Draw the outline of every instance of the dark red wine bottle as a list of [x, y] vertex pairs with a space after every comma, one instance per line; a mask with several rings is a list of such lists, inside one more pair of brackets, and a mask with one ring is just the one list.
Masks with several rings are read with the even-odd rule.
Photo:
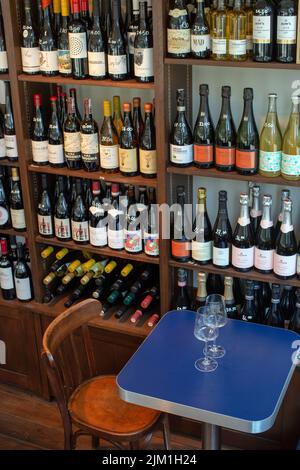
[[80, 128], [80, 122], [76, 115], [75, 107], [74, 98], [68, 98], [68, 114], [64, 124], [64, 144], [65, 156], [68, 168], [73, 170], [77, 170], [81, 169], [82, 164], [81, 159], [81, 151]]
[[85, 79], [88, 75], [88, 65], [87, 42], [87, 30], [85, 22], [81, 18], [80, 14], [81, 10], [80, 4], [80, 0], [72, 0], [73, 13], [71, 21], [69, 23], [68, 35], [69, 39], [70, 55], [72, 67], [72, 75], [74, 79]]
[[34, 94], [34, 113], [32, 121], [31, 132], [31, 140], [33, 163], [42, 166], [48, 164], [48, 139], [47, 132], [42, 111], [41, 107], [42, 103], [42, 99], [40, 94]]

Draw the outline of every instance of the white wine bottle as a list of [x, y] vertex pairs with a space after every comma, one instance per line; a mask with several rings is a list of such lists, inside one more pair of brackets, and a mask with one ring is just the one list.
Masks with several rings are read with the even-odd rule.
[[285, 179], [290, 180], [300, 180], [300, 116], [299, 112], [300, 96], [292, 96], [292, 110], [289, 122], [283, 140], [282, 166], [281, 169], [282, 175]]
[[277, 114], [277, 94], [269, 94], [269, 105], [266, 119], [260, 138], [259, 170], [259, 173], [264, 176], [271, 177], [280, 176], [281, 172], [282, 146], [282, 135]]

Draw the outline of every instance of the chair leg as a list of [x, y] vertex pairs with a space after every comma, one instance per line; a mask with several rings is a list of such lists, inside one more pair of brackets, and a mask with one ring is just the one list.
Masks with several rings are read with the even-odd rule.
[[167, 415], [165, 414], [163, 418], [162, 425], [163, 423], [163, 431], [164, 445], [166, 450], [171, 450], [171, 444], [170, 433], [169, 420]]
[[92, 443], [92, 449], [96, 450], [99, 449], [100, 445], [100, 439], [98, 437], [94, 436], [91, 437]]

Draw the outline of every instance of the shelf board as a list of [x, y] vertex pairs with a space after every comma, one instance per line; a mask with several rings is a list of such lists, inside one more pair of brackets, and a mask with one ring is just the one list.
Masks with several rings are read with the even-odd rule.
[[37, 243], [40, 243], [46, 245], [51, 245], [65, 247], [71, 250], [82, 250], [97, 254], [104, 257], [125, 259], [144, 263], [149, 264], [159, 264], [159, 258], [149, 257], [145, 253], [137, 254], [131, 254], [123, 250], [119, 251], [117, 250], [113, 250], [107, 247], [103, 248], [98, 248], [93, 246], [89, 244], [83, 245], [78, 244], [73, 241], [66, 241], [66, 242], [58, 240], [55, 238], [45, 238], [39, 235], [35, 239]]
[[0, 166], [15, 167], [19, 167], [19, 163], [18, 161], [14, 162], [10, 161], [6, 159], [0, 159]]
[[115, 183], [131, 184], [137, 186], [157, 187], [157, 178], [149, 179], [145, 178], [141, 176], [129, 177], [124, 176], [119, 173], [105, 173], [100, 171], [92, 172], [88, 172], [84, 170], [76, 170], [78, 171], [71, 170], [66, 167], [61, 168], [57, 168], [46, 165], [44, 166], [40, 166], [32, 164], [29, 164], [29, 170], [30, 172], [51, 174], [56, 175], [69, 176], [88, 179], [93, 180], [99, 180], [109, 181]]
[[191, 167], [182, 168], [171, 166], [167, 167], [167, 172], [171, 174], [178, 174], [188, 176], [192, 176], [214, 178], [232, 180], [246, 181], [250, 181], [255, 183], [266, 184], [272, 184], [285, 186], [289, 186], [300, 187], [300, 181], [292, 181], [284, 179], [282, 176], [272, 178], [263, 176], [258, 174], [245, 176], [239, 174], [235, 171], [227, 172], [218, 171], [216, 168], [206, 169], [200, 169], [196, 167], [191, 166]]
[[236, 62], [232, 61], [218, 61], [210, 59], [200, 59], [188, 58], [184, 59], [168, 58], [168, 57], [163, 60], [166, 65], [170, 65], [201, 66], [226, 67], [241, 68], [252, 68], [267, 69], [296, 70], [300, 70], [300, 64], [292, 63], [288, 64], [276, 62], [270, 62], [266, 63], [256, 62], [249, 59], [245, 61]]
[[263, 274], [258, 272], [254, 270], [247, 272], [241, 272], [237, 271], [231, 267], [225, 269], [221, 269], [216, 267], [211, 264], [206, 265], [202, 265], [192, 262], [181, 263], [171, 259], [169, 261], [169, 265], [175, 268], [179, 268], [201, 272], [216, 274], [233, 277], [246, 280], [251, 280], [264, 282], [268, 282], [274, 284], [291, 285], [300, 288], [300, 281], [296, 277], [292, 279], [288, 280], [283, 280], [279, 279], [273, 274]]
[[0, 234], [3, 235], [10, 236], [8, 235], [14, 236], [27, 237], [27, 231], [16, 231], [15, 229], [11, 228], [10, 229], [0, 228]]
[[10, 80], [9, 73], [3, 73], [5, 74], [0, 74], [0, 80], [4, 81], [8, 81]]
[[78, 80], [71, 78], [62, 77], [58, 75], [54, 77], [45, 77], [41, 75], [31, 75], [21, 74], [18, 76], [18, 80], [24, 82], [57, 84], [78, 86], [81, 85], [89, 86], [108, 87], [122, 88], [137, 89], [145, 89], [154, 90], [155, 85], [153, 81], [153, 83], [139, 83], [132, 79], [124, 81], [114, 81], [109, 79], [105, 80], [94, 80], [92, 79]]

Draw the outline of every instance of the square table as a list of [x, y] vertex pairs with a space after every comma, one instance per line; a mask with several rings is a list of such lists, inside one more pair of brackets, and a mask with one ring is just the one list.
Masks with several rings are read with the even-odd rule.
[[220, 429], [223, 427], [253, 434], [265, 432], [273, 426], [280, 407], [296, 366], [296, 362], [291, 359], [300, 344], [300, 336], [292, 331], [230, 319], [225, 327], [221, 328], [217, 342], [225, 347], [226, 353], [224, 357], [218, 360], [218, 368], [213, 372], [207, 373], [196, 370], [194, 363], [199, 357], [203, 357], [204, 343], [194, 338], [195, 311], [171, 311], [165, 315], [116, 378], [120, 397], [128, 402], [199, 421], [204, 422], [203, 449], [220, 449]]

